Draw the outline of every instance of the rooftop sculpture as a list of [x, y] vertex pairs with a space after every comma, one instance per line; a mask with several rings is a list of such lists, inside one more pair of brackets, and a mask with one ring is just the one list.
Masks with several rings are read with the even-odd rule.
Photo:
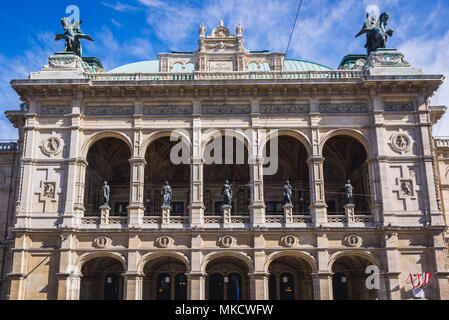
[[66, 17], [61, 19], [61, 22], [66, 33], [56, 35], [55, 41], [65, 39], [65, 52], [72, 52], [81, 57], [82, 53], [81, 39], [86, 39], [90, 41], [95, 41], [91, 37], [81, 32], [80, 25], [82, 22], [82, 20], [78, 21], [74, 20], [73, 24], [70, 19]]
[[370, 54], [378, 49], [382, 48], [386, 48], [388, 37], [392, 37], [394, 32], [392, 29], [386, 29], [388, 24], [389, 16], [389, 12], [384, 12], [378, 17], [374, 14], [367, 14], [367, 18], [365, 23], [361, 30], [355, 37], [359, 37], [360, 35], [365, 34], [367, 39], [365, 47], [367, 51], [368, 58]]

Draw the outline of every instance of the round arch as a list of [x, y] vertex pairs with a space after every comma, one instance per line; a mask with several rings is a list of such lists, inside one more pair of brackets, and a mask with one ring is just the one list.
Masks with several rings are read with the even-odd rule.
[[[201, 154], [204, 159], [204, 154], [206, 147], [213, 139], [222, 135], [224, 130], [217, 130], [213, 129], [215, 130], [208, 130], [209, 132], [203, 136], [202, 135], [201, 150]], [[251, 152], [252, 148], [251, 147], [252, 143], [249, 138], [244, 133], [239, 130], [229, 130], [228, 133], [233, 137], [237, 139], [243, 143], [249, 152]]]
[[258, 149], [258, 155], [261, 156], [263, 155], [263, 151], [267, 143], [276, 136], [278, 137], [285, 136], [291, 137], [295, 139], [301, 143], [305, 148], [309, 157], [312, 153], [312, 149], [309, 138], [301, 132], [297, 130], [290, 129], [286, 129], [284, 130], [270, 131], [266, 136], [261, 142]]
[[[144, 139], [139, 150], [139, 155], [144, 156], [145, 156], [147, 150], [152, 143], [161, 138], [166, 137], [171, 137], [171, 136], [174, 131], [166, 130], [162, 130], [164, 131], [159, 131], [153, 132]], [[191, 138], [189, 133], [183, 130], [175, 130], [178, 134], [178, 136], [181, 136], [183, 142], [188, 142], [188, 147], [191, 148]]]
[[101, 252], [86, 253], [78, 257], [77, 261], [75, 262], [74, 271], [77, 274], [81, 274], [81, 272], [83, 265], [89, 261], [90, 261], [97, 258], [111, 258], [118, 261], [122, 264], [124, 272], [125, 271], [127, 270], [127, 265], [126, 260], [124, 256], [118, 253], [101, 251]]
[[301, 259], [305, 261], [310, 267], [313, 273], [314, 272], [318, 270], [318, 266], [315, 260], [315, 258], [308, 253], [294, 250], [287, 250], [285, 251], [280, 251], [274, 252], [267, 256], [266, 259], [264, 266], [264, 272], [268, 272], [270, 264], [275, 260], [282, 257], [293, 257]]
[[324, 147], [328, 140], [334, 137], [339, 136], [348, 136], [353, 138], [357, 140], [364, 148], [366, 152], [368, 160], [369, 158], [370, 160], [373, 156], [373, 149], [371, 144], [364, 134], [361, 132], [357, 130], [351, 129], [337, 129], [329, 132], [321, 139], [319, 146], [320, 154], [324, 153], [323, 152]]
[[190, 264], [189, 260], [184, 254], [177, 252], [167, 251], [163, 251], [165, 252], [154, 252], [148, 253], [141, 257], [137, 267], [138, 272], [142, 274], [143, 274], [144, 269], [146, 264], [151, 261], [155, 260], [159, 258], [173, 258], [184, 264], [188, 274], [190, 271]]
[[133, 144], [130, 138], [124, 134], [116, 131], [102, 131], [91, 136], [88, 140], [83, 146], [81, 152], [83, 156], [84, 159], [86, 159], [89, 151], [92, 146], [97, 142], [103, 139], [110, 138], [116, 138], [124, 142], [125, 142], [129, 149], [132, 156], [133, 152]]
[[205, 273], [207, 268], [208, 264], [215, 259], [224, 257], [235, 258], [244, 263], [248, 269], [249, 272], [252, 272], [254, 269], [253, 261], [250, 257], [243, 253], [235, 251], [219, 251], [221, 252], [216, 252], [210, 253], [203, 257], [203, 259], [201, 265], [201, 272]]
[[371, 253], [363, 251], [355, 250], [345, 250], [347, 251], [337, 252], [335, 253], [330, 256], [328, 264], [328, 270], [332, 270], [334, 263], [339, 259], [343, 257], [352, 256], [356, 256], [365, 259], [371, 263], [379, 268], [381, 268], [381, 266], [377, 257], [376, 257]]

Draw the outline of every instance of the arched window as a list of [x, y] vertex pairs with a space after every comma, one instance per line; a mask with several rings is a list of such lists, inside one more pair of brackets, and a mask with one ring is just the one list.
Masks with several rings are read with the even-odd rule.
[[229, 275], [228, 280], [229, 281], [227, 287], [227, 300], [241, 300], [241, 278], [239, 274], [234, 273]]
[[195, 65], [191, 63], [189, 63], [185, 65], [185, 71], [186, 73], [190, 73], [195, 71]]
[[179, 73], [183, 72], [183, 68], [181, 63], [175, 63], [172, 67], [172, 72], [175, 73]]
[[285, 273], [281, 275], [280, 280], [280, 299], [283, 300], [293, 300], [295, 299], [295, 295], [294, 278], [290, 273]]
[[175, 300], [187, 300], [187, 279], [185, 275], [186, 274], [177, 274], [175, 278]]
[[271, 71], [270, 65], [267, 63], [262, 63], [260, 69], [260, 71]]
[[222, 275], [217, 273], [215, 273], [210, 276], [209, 289], [209, 294], [210, 300], [224, 300], [224, 294], [223, 288], [224, 280]]
[[171, 278], [169, 274], [163, 273], [158, 276], [157, 281], [157, 300], [171, 300]]
[[269, 300], [277, 300], [277, 291], [276, 276], [273, 274], [271, 274], [269, 278]]
[[109, 274], [105, 277], [104, 284], [104, 300], [119, 300], [119, 276], [116, 274]]
[[256, 63], [249, 63], [248, 66], [248, 71], [258, 71], [258, 67]]
[[348, 284], [347, 277], [344, 273], [338, 272], [333, 275], [333, 290], [334, 300], [348, 300]]

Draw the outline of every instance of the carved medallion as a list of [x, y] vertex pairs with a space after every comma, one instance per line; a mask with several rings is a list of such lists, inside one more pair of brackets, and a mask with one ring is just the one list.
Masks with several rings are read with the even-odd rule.
[[42, 142], [41, 148], [43, 153], [49, 156], [50, 156], [58, 155], [62, 150], [62, 143], [61, 139], [55, 136], [51, 136]]
[[162, 237], [158, 237], [155, 242], [158, 247], [163, 248], [168, 248], [173, 246], [174, 240], [172, 237], [168, 236], [160, 236]]
[[291, 247], [296, 246], [299, 242], [298, 237], [297, 237], [293, 235], [287, 235], [281, 238], [281, 244], [286, 247]]
[[228, 235], [223, 235], [225, 236], [221, 236], [218, 241], [220, 246], [224, 248], [229, 248], [235, 246], [236, 242], [236, 238], [232, 236]]
[[390, 141], [390, 145], [393, 150], [397, 152], [402, 153], [407, 151], [410, 150], [410, 149], [412, 145], [412, 141], [409, 135], [403, 132], [398, 132], [400, 133], [393, 134]]
[[349, 235], [345, 236], [344, 241], [343, 239], [344, 244], [348, 247], [361, 247], [363, 242], [363, 240], [359, 235], [351, 234], [353, 235]]
[[97, 238], [93, 241], [94, 246], [101, 249], [104, 248], [105, 248], [111, 245], [112, 241], [109, 237], [103, 236], [101, 236]]

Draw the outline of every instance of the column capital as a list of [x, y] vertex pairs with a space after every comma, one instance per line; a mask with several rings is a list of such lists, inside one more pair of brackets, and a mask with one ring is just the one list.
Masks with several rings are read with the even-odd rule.
[[122, 272], [122, 276], [126, 279], [134, 279], [143, 278], [144, 276], [144, 274], [136, 271], [128, 271], [123, 273]]
[[315, 163], [324, 162], [325, 158], [321, 155], [311, 155], [307, 160], [308, 163]]
[[188, 280], [189, 279], [196, 278], [196, 279], [205, 278], [207, 275], [207, 273], [203, 272], [190, 272], [185, 274]]
[[133, 158], [129, 159], [129, 163], [132, 165], [133, 164], [141, 164], [146, 165], [147, 163], [144, 157], [131, 157]]
[[270, 273], [268, 272], [250, 272], [249, 274], [248, 272], [248, 277], [251, 278], [262, 278], [264, 279], [269, 277], [270, 275]]

